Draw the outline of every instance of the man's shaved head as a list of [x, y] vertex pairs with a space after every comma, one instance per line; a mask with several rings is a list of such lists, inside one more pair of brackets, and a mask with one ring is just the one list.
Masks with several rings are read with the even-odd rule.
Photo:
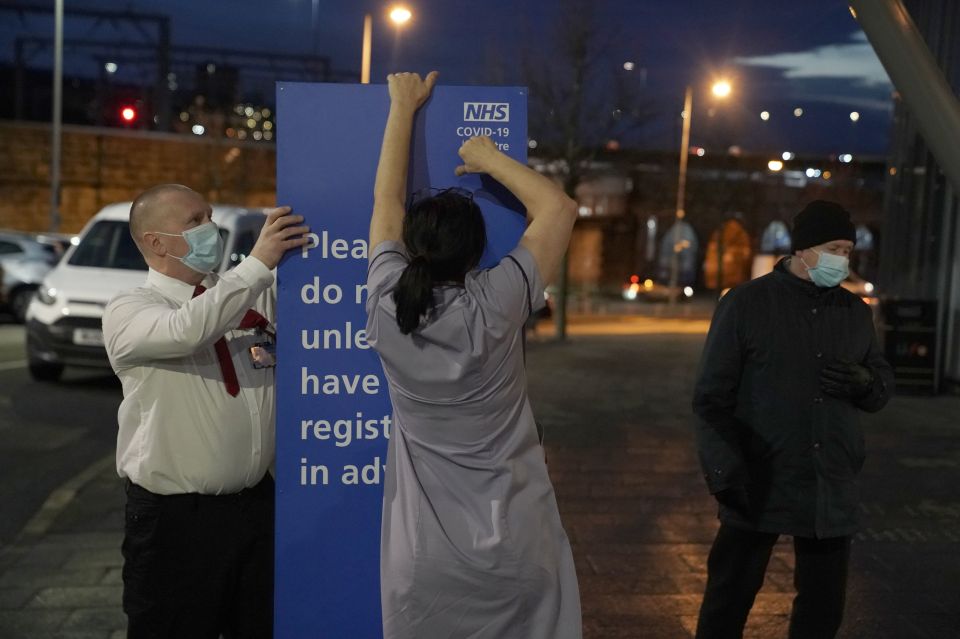
[[164, 184], [150, 188], [138, 195], [131, 206], [129, 226], [131, 235], [136, 243], [140, 245], [145, 232], [157, 230], [158, 226], [165, 217], [164, 213], [169, 210], [170, 200], [178, 196], [193, 196], [202, 199], [200, 195], [188, 187], [177, 184]]

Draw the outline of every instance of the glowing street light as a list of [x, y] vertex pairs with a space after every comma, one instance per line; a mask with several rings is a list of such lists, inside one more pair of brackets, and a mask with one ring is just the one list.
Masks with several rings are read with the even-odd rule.
[[104, 65], [104, 69], [108, 74], [112, 74], [116, 73], [118, 69], [118, 65], [114, 62], [106, 62]]
[[784, 165], [782, 161], [774, 159], [768, 162], [768, 169], [774, 172], [778, 172], [782, 170]]
[[860, 117], [860, 113], [856, 111], [852, 111], [849, 115], [851, 121], [855, 123], [859, 121]]
[[412, 12], [407, 8], [401, 5], [392, 8], [389, 15], [392, 22], [393, 22], [397, 25], [402, 25], [409, 21], [412, 17]]
[[712, 91], [713, 95], [719, 98], [726, 98], [732, 93], [732, 87], [729, 81], [725, 80], [721, 80], [714, 83], [712, 87]]
[[762, 111], [760, 115], [761, 120], [766, 121], [770, 120], [770, 113], [767, 111]]

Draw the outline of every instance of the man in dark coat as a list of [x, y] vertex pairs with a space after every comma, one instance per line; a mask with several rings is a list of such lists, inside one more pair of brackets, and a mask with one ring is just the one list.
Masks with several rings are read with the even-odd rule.
[[851, 534], [857, 529], [858, 491], [856, 479], [864, 460], [864, 442], [859, 423], [860, 411], [875, 412], [884, 406], [893, 392], [893, 372], [878, 348], [869, 305], [839, 285], [848, 275], [848, 258], [857, 237], [848, 212], [836, 203], [815, 200], [794, 218], [793, 255], [780, 261], [772, 273], [732, 289], [718, 304], [708, 335], [697, 380], [693, 406], [698, 419], [697, 447], [709, 490], [718, 500], [721, 525], [708, 558], [708, 580], [698, 623], [696, 639], [739, 638], [765, 574], [772, 549], [780, 534], [793, 535], [796, 560], [794, 583], [797, 590], [790, 622], [790, 639], [834, 638], [843, 616]]

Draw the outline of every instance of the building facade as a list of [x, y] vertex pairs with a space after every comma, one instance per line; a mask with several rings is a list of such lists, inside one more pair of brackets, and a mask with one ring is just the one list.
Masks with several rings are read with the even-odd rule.
[[[852, 264], [856, 273], [868, 281], [876, 282], [887, 162], [879, 158], [855, 158], [848, 163], [831, 157], [797, 157], [772, 170], [767, 155], [739, 156], [708, 153], [704, 156], [691, 156], [686, 192], [686, 217], [681, 223], [678, 283], [698, 289], [718, 290], [734, 286], [755, 276], [757, 263], [772, 265], [776, 256], [790, 254], [790, 228], [793, 216], [813, 199], [837, 200], [850, 210], [861, 237]], [[631, 276], [668, 284], [676, 200], [677, 176], [676, 155], [647, 153], [627, 158], [606, 157], [594, 163], [576, 191], [580, 217], [574, 229], [569, 258], [571, 291], [575, 300], [584, 296], [619, 296]], [[549, 170], [534, 157], [532, 163], [549, 174]]]
[[[895, 95], [895, 113], [885, 198], [882, 249], [884, 256], [880, 271], [880, 287], [891, 297], [902, 300], [924, 300], [937, 302], [935, 364], [937, 381], [954, 388], [960, 387], [960, 195], [947, 180], [920, 133], [915, 119], [903, 102]], [[905, 0], [905, 4], [955, 93], [960, 93], [960, 3], [953, 0]]]

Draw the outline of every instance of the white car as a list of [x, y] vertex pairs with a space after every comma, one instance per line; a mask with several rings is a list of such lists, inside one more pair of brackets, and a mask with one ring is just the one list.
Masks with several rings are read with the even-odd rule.
[[[26, 312], [27, 356], [31, 376], [38, 381], [57, 381], [67, 365], [110, 369], [102, 334], [102, 314], [107, 302], [120, 291], [140, 286], [145, 282], [147, 267], [129, 232], [130, 202], [109, 204], [95, 215], [80, 233], [78, 243], [70, 247], [56, 267], [47, 274]], [[217, 271], [227, 271], [244, 259], [253, 248], [265, 219], [262, 210], [225, 205], [213, 205], [213, 220], [219, 227], [225, 244], [224, 259]]]
[[69, 237], [46, 234], [39, 235], [14, 231], [0, 231], [0, 309], [9, 312], [17, 322], [23, 323], [28, 304], [45, 276], [56, 264], [62, 252], [62, 246], [69, 246]]

